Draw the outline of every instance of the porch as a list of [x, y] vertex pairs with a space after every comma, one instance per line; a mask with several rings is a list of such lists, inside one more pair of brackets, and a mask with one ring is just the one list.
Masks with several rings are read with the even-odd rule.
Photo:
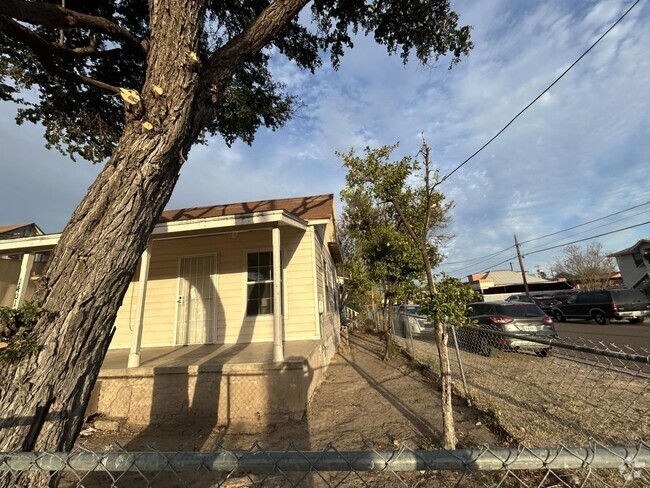
[[[212, 367], [243, 364], [252, 365], [268, 365], [273, 363], [273, 342], [259, 342], [240, 344], [225, 344], [215, 345], [211, 344], [144, 348], [140, 349], [140, 367], [130, 368], [129, 371], [137, 371], [141, 374], [145, 370], [175, 367], [188, 369], [208, 366]], [[285, 363], [303, 362], [320, 341], [312, 340], [310, 341], [288, 341], [284, 343]], [[116, 370], [127, 369], [130, 349], [109, 349], [103, 362], [100, 375], [109, 374], [109, 370]]]
[[289, 341], [284, 343], [285, 361], [273, 362], [273, 342], [242, 344], [178, 346], [141, 349], [141, 366], [128, 368], [129, 349], [109, 350], [101, 369], [87, 413], [100, 413], [108, 418], [124, 420], [131, 425], [206, 423], [214, 425], [226, 425], [251, 426], [301, 418], [313, 393], [323, 377], [324, 355], [319, 341]]

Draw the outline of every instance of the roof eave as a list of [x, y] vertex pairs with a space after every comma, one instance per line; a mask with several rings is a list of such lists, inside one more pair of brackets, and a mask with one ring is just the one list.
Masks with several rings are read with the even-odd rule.
[[[303, 231], [307, 230], [307, 223], [298, 217], [283, 210], [274, 211], [197, 219], [160, 223], [156, 225], [152, 233], [151, 239], [165, 238], [195, 233], [199, 236], [202, 231], [212, 231], [220, 229], [236, 229], [242, 226], [273, 225], [292, 227]], [[59, 241], [61, 234], [50, 234], [48, 235], [18, 238], [0, 242], [0, 255], [23, 253], [34, 253], [51, 251]]]

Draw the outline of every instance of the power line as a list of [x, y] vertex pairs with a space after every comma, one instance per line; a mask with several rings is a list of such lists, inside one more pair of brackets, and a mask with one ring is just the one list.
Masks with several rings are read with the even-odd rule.
[[[489, 255], [483, 256], [478, 257], [466, 260], [453, 262], [444, 262], [445, 265], [451, 266], [459, 264], [471, 263], [475, 264], [479, 264], [484, 261], [490, 258], [498, 255], [514, 247], [514, 245], [496, 252]], [[479, 262], [474, 263], [478, 260]]]
[[[615, 224], [621, 223], [628, 220], [633, 219], [641, 215], [647, 214], [647, 212], [644, 212], [627, 217], [611, 222], [602, 224], [586, 230], [581, 231], [576, 233], [572, 233], [572, 235], [564, 237], [564, 239], [569, 239], [576, 238], [581, 235], [587, 234], [588, 233], [592, 233], [598, 229], [609, 227]], [[544, 246], [552, 245], [554, 243], [559, 241], [554, 239], [554, 241], [544, 244]], [[536, 249], [533, 249], [534, 252]]]
[[545, 89], [516, 115], [499, 131], [489, 140], [469, 157], [457, 166], [448, 174], [441, 179], [439, 184], [441, 184], [445, 181], [472, 159], [481, 152], [507, 129], [518, 118], [535, 103], [558, 82], [580, 61], [619, 23], [625, 18], [630, 11], [640, 2], [640, 0], [636, 0], [598, 39], [579, 57], [557, 78]]
[[546, 248], [525, 253], [525, 255], [537, 254], [538, 253], [566, 246], [577, 243], [582, 242], [604, 236], [638, 227], [645, 225], [650, 224], [650, 220], [645, 222], [633, 225], [618, 229], [608, 232], [585, 238], [577, 240], [562, 244], [549, 247]]
[[[525, 244], [553, 236], [609, 218], [650, 204], [650, 200], [602, 217], [570, 227], [548, 234], [530, 239], [520, 242], [520, 245]], [[468, 269], [482, 263], [507, 251], [515, 247], [512, 244], [511, 246], [490, 254], [466, 260], [451, 262], [442, 262], [446, 266], [451, 266], [468, 263], [471, 263], [461, 267], [453, 273], [458, 273], [463, 270]], [[589, 232], [601, 227], [614, 224], [645, 213], [645, 211], [632, 216], [599, 226], [583, 232]], [[534, 250], [526, 254], [530, 254], [537, 251]]]
[[650, 200], [646, 202], [617, 212], [580, 224], [555, 232], [538, 237], [527, 240], [520, 243], [521, 245], [552, 236], [571, 230], [590, 224], [595, 222], [600, 221], [619, 214], [650, 204]]
[[[523, 252], [524, 256], [527, 256], [559, 248], [578, 243], [601, 237], [623, 231], [649, 224], [650, 224], [650, 220], [644, 222], [628, 226], [607, 232], [584, 238], [540, 249], [532, 250], [527, 252]], [[517, 257], [516, 255], [505, 260], [492, 265], [491, 265], [478, 273], [482, 273], [508, 262]], [[461, 274], [461, 270], [468, 269], [468, 266], [454, 272], [456, 277]]]

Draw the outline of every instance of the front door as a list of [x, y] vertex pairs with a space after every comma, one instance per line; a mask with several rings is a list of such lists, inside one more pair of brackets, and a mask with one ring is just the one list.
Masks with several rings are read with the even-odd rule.
[[177, 305], [176, 345], [217, 343], [217, 327], [216, 312], [217, 300], [216, 277], [216, 256], [211, 255], [180, 258], [179, 269], [179, 281]]

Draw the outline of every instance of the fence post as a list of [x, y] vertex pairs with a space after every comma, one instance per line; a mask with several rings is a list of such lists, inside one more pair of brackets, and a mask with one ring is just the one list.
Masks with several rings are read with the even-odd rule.
[[407, 315], [406, 317], [407, 319], [406, 324], [407, 322], [408, 335], [410, 340], [412, 357], [413, 360], [416, 361], [416, 354], [412, 335], [411, 324], [411, 319], [413, 318]]
[[459, 366], [462, 381], [466, 399], [467, 405], [471, 407], [471, 399], [469, 393], [463, 366], [459, 348], [455, 326], [452, 321], [451, 325], [451, 329], [454, 342], [454, 346]]

